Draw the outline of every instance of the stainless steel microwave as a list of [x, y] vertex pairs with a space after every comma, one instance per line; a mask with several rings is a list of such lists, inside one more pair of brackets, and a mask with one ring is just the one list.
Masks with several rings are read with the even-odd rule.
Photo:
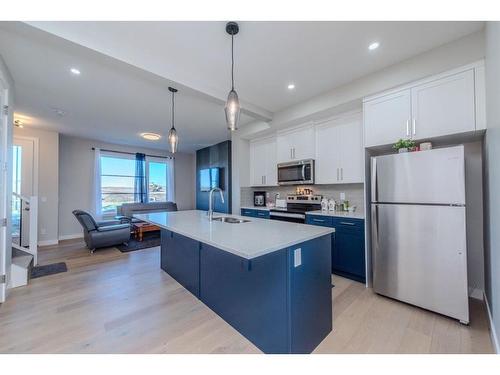
[[307, 159], [305, 160], [295, 161], [291, 162], [283, 163], [278, 164], [277, 170], [278, 180], [278, 185], [291, 185], [310, 184], [314, 184], [314, 159]]

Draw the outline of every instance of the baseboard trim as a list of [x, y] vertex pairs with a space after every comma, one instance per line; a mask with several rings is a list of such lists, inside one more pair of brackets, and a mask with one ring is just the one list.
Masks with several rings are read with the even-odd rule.
[[484, 291], [481, 289], [475, 288], [471, 288], [469, 291], [469, 297], [472, 298], [483, 301], [482, 300], [484, 299]]
[[499, 350], [500, 348], [498, 340], [496, 333], [495, 326], [493, 320], [486, 293], [484, 293], [484, 300], [486, 305], [489, 322], [490, 330], [490, 334], [494, 349], [494, 350], [496, 354], [500, 354]]
[[50, 240], [38, 241], [38, 246], [47, 246], [56, 245], [60, 242], [56, 239], [54, 240]]
[[63, 235], [59, 236], [59, 241], [63, 240], [67, 240], [74, 239], [83, 238], [83, 234], [81, 233], [75, 233], [77, 234], [73, 234]]

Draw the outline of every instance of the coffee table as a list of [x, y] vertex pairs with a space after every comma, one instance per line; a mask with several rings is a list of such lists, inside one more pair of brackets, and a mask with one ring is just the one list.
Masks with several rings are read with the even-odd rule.
[[134, 230], [135, 238], [142, 242], [143, 240], [143, 234], [146, 232], [159, 231], [160, 227], [157, 226], [149, 223], [143, 222], [139, 223], [135, 223], [132, 225]]

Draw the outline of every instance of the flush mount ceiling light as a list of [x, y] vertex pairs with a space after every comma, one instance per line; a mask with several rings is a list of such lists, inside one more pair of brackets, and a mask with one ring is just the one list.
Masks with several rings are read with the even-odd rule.
[[70, 71], [72, 74], [76, 75], [80, 75], [81, 73], [79, 69], [75, 68], [71, 68]]
[[371, 51], [377, 49], [380, 45], [380, 43], [378, 42], [374, 42], [372, 43], [368, 46], [369, 51], [370, 50]]
[[289, 84], [288, 84], [287, 88], [289, 89], [287, 90], [291, 90], [295, 89], [295, 84], [291, 83]]
[[145, 139], [147, 140], [156, 141], [160, 139], [161, 137], [161, 135], [155, 133], [151, 133], [147, 132], [145, 133], [141, 133], [140, 136]]
[[239, 31], [239, 25], [235, 22], [228, 22], [226, 25], [226, 31], [231, 37], [231, 89], [228, 95], [225, 107], [226, 122], [228, 127], [231, 131], [237, 130], [238, 126], [239, 119], [240, 113], [240, 105], [237, 93], [234, 89], [234, 37]]
[[174, 114], [174, 96], [175, 94], [178, 90], [172, 87], [167, 88], [169, 89], [169, 90], [172, 94], [172, 119], [171, 128], [168, 135], [168, 141], [170, 146], [170, 150], [173, 154], [177, 151], [178, 143], [178, 137], [177, 132], [175, 128], [175, 122], [174, 124], [175, 119]]

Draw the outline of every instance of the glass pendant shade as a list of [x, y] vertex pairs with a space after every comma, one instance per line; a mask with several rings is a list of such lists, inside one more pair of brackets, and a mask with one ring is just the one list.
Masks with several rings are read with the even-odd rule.
[[177, 151], [178, 143], [178, 136], [175, 128], [173, 127], [172, 127], [169, 132], [168, 136], [168, 140], [170, 147], [170, 149], [171, 153], [175, 153]]
[[240, 114], [240, 105], [237, 93], [233, 88], [229, 93], [225, 107], [225, 112], [226, 120], [228, 128], [232, 131], [237, 130]]

